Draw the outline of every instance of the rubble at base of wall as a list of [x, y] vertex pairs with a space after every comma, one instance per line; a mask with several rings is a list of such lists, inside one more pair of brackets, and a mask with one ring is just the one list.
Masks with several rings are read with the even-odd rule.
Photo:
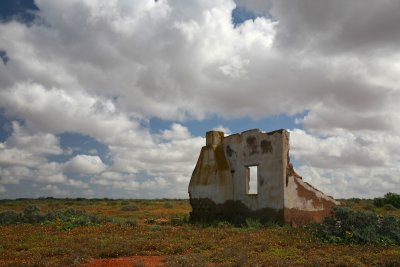
[[266, 208], [254, 211], [251, 210], [245, 205], [240, 201], [236, 201], [230, 200], [226, 201], [222, 204], [217, 204], [211, 200], [207, 198], [199, 198], [195, 199], [190, 199], [190, 203], [192, 207], [192, 211], [190, 214], [190, 220], [193, 222], [202, 222], [225, 221], [229, 222], [235, 225], [243, 225], [247, 218], [252, 218], [256, 219], [262, 223], [272, 222], [275, 223], [282, 223], [284, 214], [283, 209], [278, 210], [270, 208]]
[[324, 217], [330, 215], [330, 209], [327, 209], [319, 211], [309, 211], [284, 208], [286, 209], [279, 209], [265, 208], [254, 211], [251, 210], [240, 201], [236, 201], [230, 200], [226, 201], [222, 204], [218, 204], [207, 198], [200, 198], [196, 199], [190, 199], [190, 203], [192, 207], [192, 211], [190, 214], [190, 220], [193, 222], [204, 222], [208, 223], [218, 221], [227, 221], [237, 226], [244, 225], [247, 218], [252, 218], [264, 224], [270, 223], [281, 224], [288, 224], [294, 227], [297, 227], [317, 222], [317, 223], [322, 221]]

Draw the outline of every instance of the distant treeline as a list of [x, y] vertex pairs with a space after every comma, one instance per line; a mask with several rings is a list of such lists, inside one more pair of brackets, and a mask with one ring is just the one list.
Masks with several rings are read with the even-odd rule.
[[390, 207], [399, 209], [400, 207], [400, 194], [389, 192], [390, 193], [386, 193], [383, 197], [379, 197], [371, 199], [357, 198], [339, 199], [339, 200], [344, 202], [363, 203], [368, 202], [372, 204], [376, 207], [386, 207], [390, 206]]
[[386, 205], [391, 205], [395, 207], [396, 208], [400, 208], [400, 196], [399, 194], [388, 192], [390, 193], [384, 194], [386, 195], [382, 198], [374, 198], [374, 202], [373, 200], [374, 205], [378, 207], [382, 207]]
[[[0, 199], [0, 201], [8, 201], [15, 200], [19, 201], [42, 200], [49, 200], [72, 201], [121, 201], [125, 200], [142, 201], [188, 201], [188, 199], [176, 198], [163, 198], [147, 199], [143, 199], [137, 198], [139, 199], [119, 198], [120, 199], [114, 198], [106, 198], [108, 197], [100, 198], [84, 198], [80, 197], [74, 198], [66, 198], [44, 197], [39, 197], [37, 198], [27, 198], [5, 199]], [[373, 204], [377, 207], [382, 207], [388, 204], [392, 205], [397, 208], [400, 208], [400, 194], [392, 193], [390, 192], [386, 194], [385, 193], [384, 197], [373, 198]], [[354, 202], [359, 202], [363, 200], [370, 200], [368, 199], [354, 198], [350, 198], [346, 200], [350, 200]], [[347, 199], [342, 199], [345, 200]]]

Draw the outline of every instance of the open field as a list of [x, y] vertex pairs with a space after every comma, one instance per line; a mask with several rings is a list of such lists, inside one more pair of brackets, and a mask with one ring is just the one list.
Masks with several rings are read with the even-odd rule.
[[[0, 200], [0, 211], [11, 210], [22, 212], [28, 205], [37, 205], [43, 214], [50, 210], [84, 210], [88, 214], [97, 215], [102, 220], [92, 221], [84, 221], [56, 219], [34, 224], [25, 223], [6, 225], [0, 225], [0, 266], [59, 266], [80, 265], [88, 262], [93, 258], [112, 258], [130, 256], [163, 256], [165, 266], [400, 266], [400, 247], [396, 245], [375, 245], [329, 244], [321, 241], [307, 228], [295, 229], [289, 226], [281, 226], [277, 225], [261, 226], [256, 223], [241, 227], [234, 227], [227, 223], [220, 222], [212, 225], [189, 224], [187, 219], [191, 209], [188, 200], [113, 200], [107, 199], [89, 200], [83, 199], [69, 200], [47, 199], [23, 200]], [[372, 210], [381, 215], [391, 215], [400, 216], [400, 209], [376, 208], [371, 200], [354, 200], [345, 200], [346, 205], [358, 210]], [[142, 261], [138, 261], [135, 266], [144, 266]], [[74, 214], [71, 219], [81, 216]]]

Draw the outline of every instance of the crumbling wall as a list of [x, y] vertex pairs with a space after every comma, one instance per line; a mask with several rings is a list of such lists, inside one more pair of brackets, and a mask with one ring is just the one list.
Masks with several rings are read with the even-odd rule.
[[[216, 131], [206, 132], [206, 145], [202, 149], [197, 163], [192, 175], [189, 187], [190, 202], [192, 206], [191, 219], [196, 220], [208, 220], [219, 219], [228, 220], [237, 223], [242, 223], [246, 218], [251, 217], [259, 219], [264, 222], [271, 221], [289, 223], [293, 225], [301, 225], [314, 221], [318, 221], [328, 214], [332, 205], [339, 204], [333, 200], [303, 181], [294, 171], [289, 159], [289, 132], [282, 130], [266, 133], [256, 129], [225, 137], [223, 132]], [[248, 166], [257, 166], [257, 194], [249, 194], [248, 190], [249, 186]]]
[[[284, 172], [284, 168], [282, 160], [283, 152], [282, 148], [283, 144], [282, 134], [279, 132], [273, 132], [269, 134], [264, 133], [257, 129], [255, 129], [232, 135], [224, 138], [222, 143], [232, 174], [234, 195], [233, 196], [234, 200], [241, 203], [248, 208], [248, 212], [244, 212], [242, 217], [250, 216], [251, 217], [259, 217], [264, 214], [266, 215], [261, 217], [262, 220], [269, 220], [282, 221], [283, 217], [284, 201], [283, 180]], [[258, 175], [257, 180], [257, 194], [248, 194], [248, 166], [256, 166]]]
[[295, 176], [288, 176], [288, 184], [285, 189], [284, 222], [292, 225], [293, 226], [300, 226], [308, 224], [312, 222], [321, 222], [325, 216], [329, 215], [331, 208], [335, 205], [341, 204], [333, 199], [333, 198], [326, 195], [309, 184], [305, 182], [300, 178]]
[[308, 224], [312, 222], [321, 222], [323, 218], [330, 214], [332, 207], [341, 203], [331, 197], [326, 195], [309, 184], [303, 181], [301, 177], [295, 172], [291, 163], [290, 162], [289, 152], [290, 148], [289, 141], [289, 133], [284, 135], [283, 143], [284, 141], [284, 153], [287, 157], [284, 159], [286, 168], [285, 171], [285, 178], [286, 178], [284, 190], [284, 222], [292, 225], [293, 226], [299, 226]]
[[189, 190], [190, 202], [192, 207], [191, 218], [194, 220], [212, 220], [219, 217], [223, 218], [219, 215], [224, 208], [217, 208], [226, 201], [233, 200], [233, 191], [232, 178], [229, 165], [227, 161], [223, 150], [222, 141], [224, 137], [224, 132], [212, 131], [206, 133], [206, 145], [201, 150], [200, 155], [190, 181], [189, 186]]

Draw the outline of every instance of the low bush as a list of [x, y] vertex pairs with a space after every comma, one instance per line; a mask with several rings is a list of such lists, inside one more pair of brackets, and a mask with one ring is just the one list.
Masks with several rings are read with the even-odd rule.
[[245, 225], [247, 228], [256, 229], [262, 228], [264, 226], [258, 219], [250, 218], [246, 218], [245, 223]]
[[130, 202], [127, 200], [123, 200], [122, 202], [121, 200], [121, 205], [128, 205]]
[[148, 218], [147, 220], [146, 218], [144, 222], [147, 224], [155, 224], [156, 223], [156, 219], [152, 218]]
[[314, 225], [318, 237], [326, 242], [337, 243], [370, 243], [393, 244], [400, 244], [400, 223], [399, 219], [393, 216], [379, 217], [376, 213], [369, 211], [356, 211], [346, 207], [333, 207], [333, 215], [326, 217], [322, 223]]
[[161, 230], [161, 226], [159, 225], [154, 225], [150, 227], [150, 230], [153, 231], [160, 231]]
[[21, 221], [20, 216], [22, 215], [14, 211], [10, 210], [7, 210], [0, 213], [0, 225], [5, 224], [13, 224], [17, 222]]
[[138, 225], [138, 224], [137, 220], [133, 219], [127, 219], [125, 222], [125, 224], [133, 227], [137, 227]]
[[218, 221], [218, 223], [216, 225], [217, 228], [232, 228], [233, 226], [230, 222], [226, 221]]
[[383, 207], [384, 209], [389, 211], [396, 210], [396, 206], [395, 208], [392, 204], [385, 204]]
[[400, 208], [400, 195], [398, 194], [388, 192], [384, 197], [384, 200], [385, 204], [390, 204], [397, 208]]
[[185, 214], [183, 215], [175, 215], [170, 218], [170, 221], [172, 225], [181, 226], [185, 224], [189, 223], [189, 216]]
[[139, 210], [139, 207], [135, 204], [131, 204], [129, 205], [125, 205], [121, 207], [121, 210], [124, 211], [135, 211]]
[[383, 198], [374, 198], [374, 200], [373, 202], [376, 207], [383, 207], [388, 204], [389, 204], [396, 208], [400, 208], [400, 195], [395, 193], [390, 193], [390, 192], [386, 194], [385, 195]]
[[71, 208], [65, 210], [47, 211], [47, 213], [41, 213], [39, 207], [35, 205], [29, 205], [20, 213], [13, 211], [4, 211], [0, 213], [0, 224], [17, 224], [24, 223], [31, 224], [42, 223], [61, 222], [60, 228], [65, 229], [69, 229], [73, 228], [77, 226], [83, 226], [94, 225], [106, 222], [110, 222], [112, 220], [109, 218], [103, 217], [91, 214], [89, 214], [84, 211], [78, 210]]
[[165, 202], [163, 206], [165, 207], [163, 208], [172, 209], [173, 208], [173, 204], [170, 202]]
[[374, 198], [373, 203], [376, 207], [383, 207], [385, 205], [384, 198]]
[[368, 211], [374, 211], [376, 207], [375, 206], [374, 204], [370, 203], [366, 202], [368, 203], [364, 203], [362, 206], [362, 208]]

